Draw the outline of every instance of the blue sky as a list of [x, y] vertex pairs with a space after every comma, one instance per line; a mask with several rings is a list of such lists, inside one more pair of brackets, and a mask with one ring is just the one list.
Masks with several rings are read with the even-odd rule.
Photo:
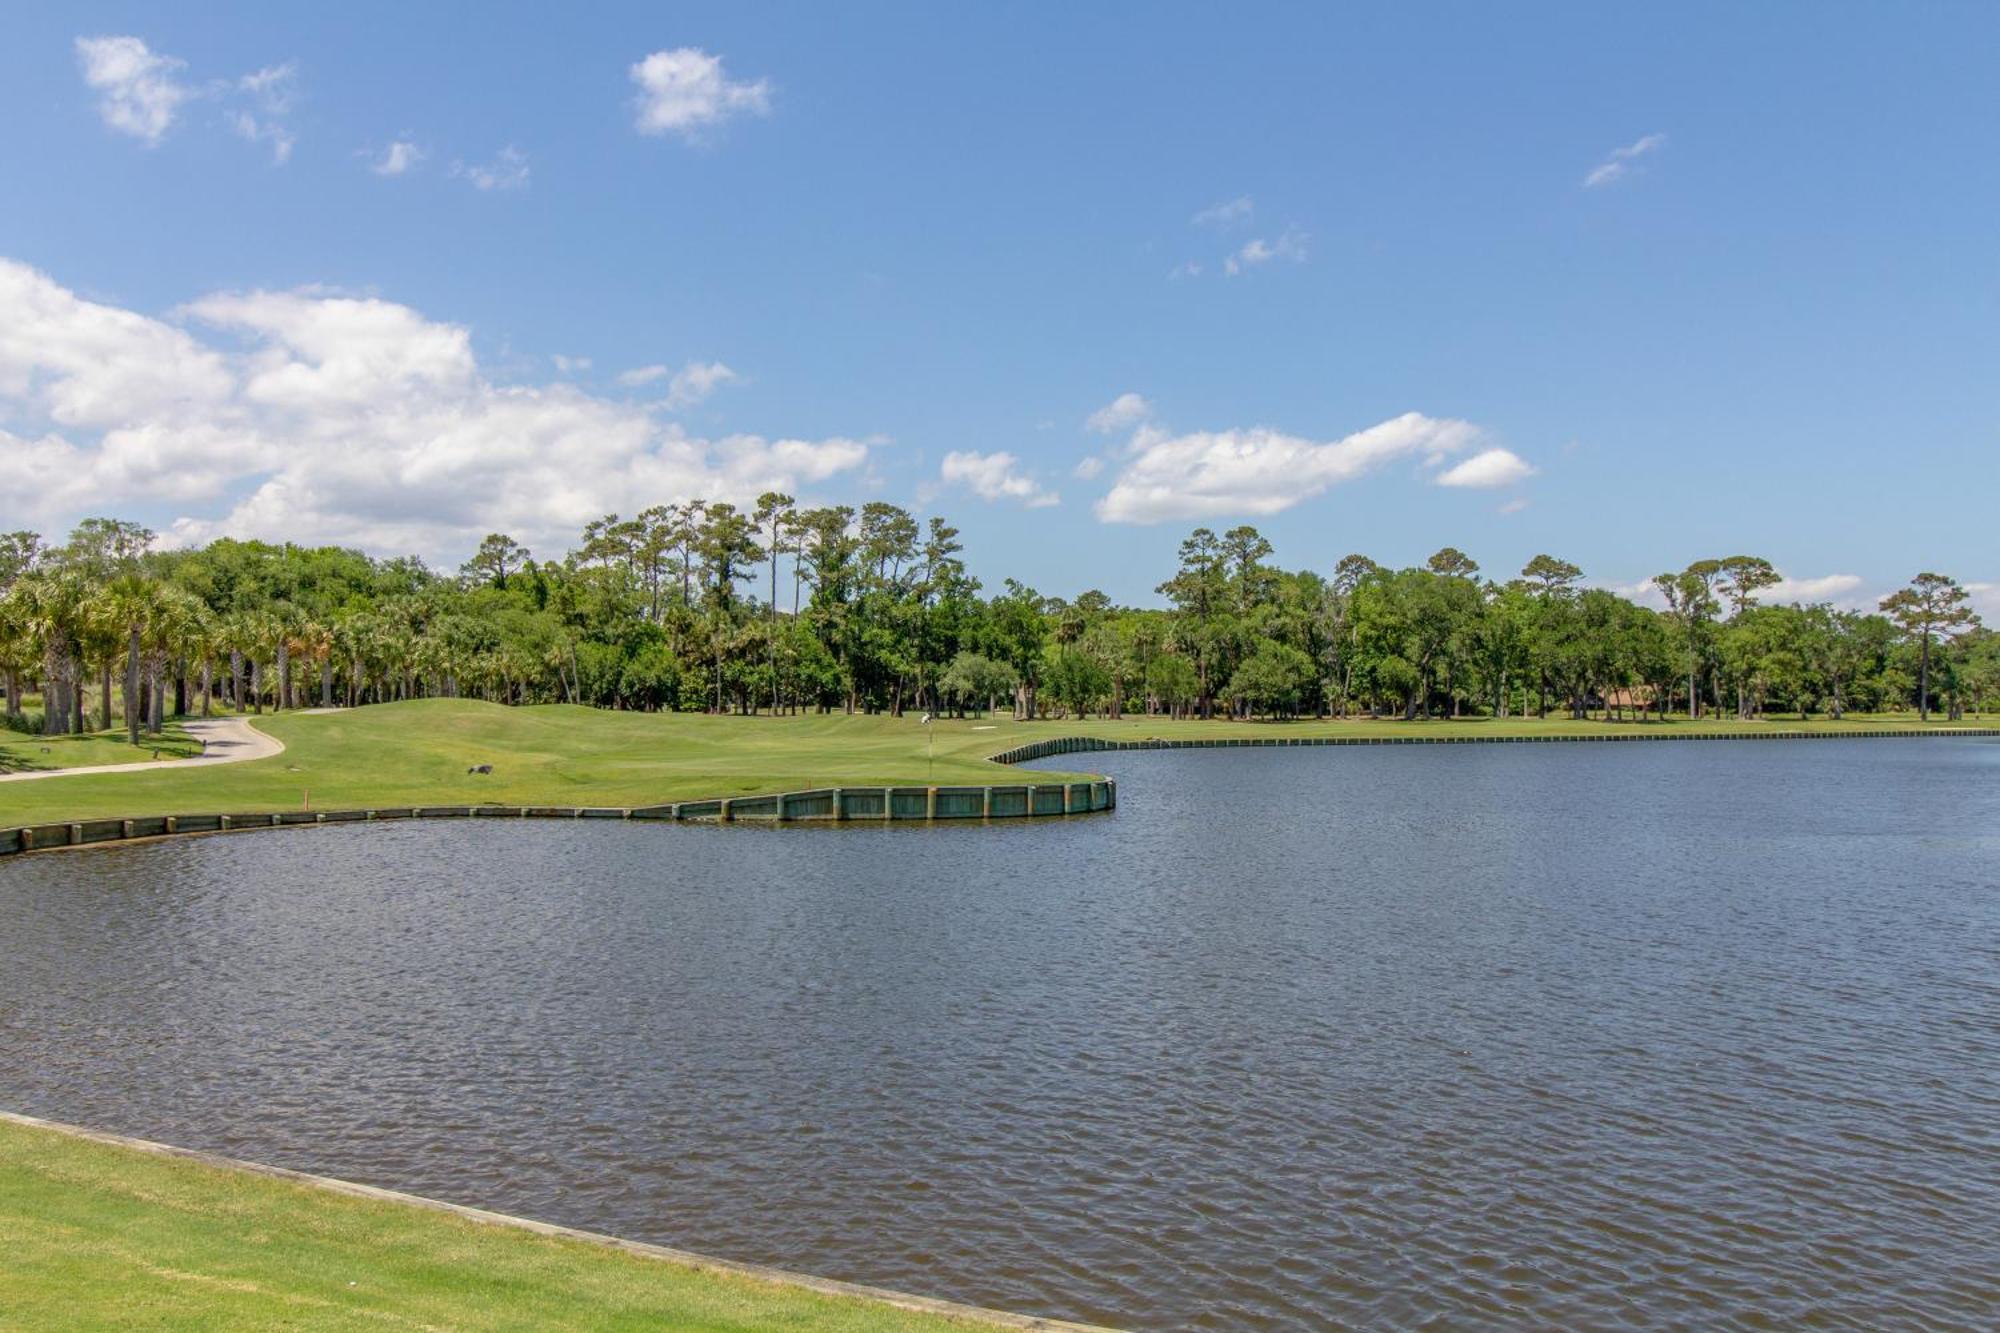
[[1546, 549], [1616, 586], [1710, 554], [1765, 554], [1808, 594], [1863, 602], [1923, 567], [1994, 582], [1993, 498], [1997, 10], [1981, 6], [1404, 7], [962, 6], [112, 6], [17, 8], [0, 54], [0, 417], [1, 525], [55, 529], [88, 512], [137, 515], [182, 541], [220, 533], [347, 542], [454, 563], [491, 526], [554, 555], [583, 516], [695, 495], [739, 499], [775, 482], [815, 502], [885, 497], [958, 523], [977, 574], [1147, 602], [1189, 527], [1257, 523], [1287, 565], [1326, 568], [1349, 550], [1402, 564], [1454, 543], [1500, 574]]

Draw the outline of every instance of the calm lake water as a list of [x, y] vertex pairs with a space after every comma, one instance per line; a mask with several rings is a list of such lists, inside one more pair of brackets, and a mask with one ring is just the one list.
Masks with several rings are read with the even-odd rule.
[[1121, 780], [1118, 813], [1060, 823], [769, 829], [541, 822], [333, 827], [28, 858], [0, 865], [0, 1106], [754, 1261], [1020, 1310], [1149, 1328], [1355, 1324], [1989, 1326], [2000, 1318], [2000, 743], [1931, 740], [1200, 752], [1090, 756]]

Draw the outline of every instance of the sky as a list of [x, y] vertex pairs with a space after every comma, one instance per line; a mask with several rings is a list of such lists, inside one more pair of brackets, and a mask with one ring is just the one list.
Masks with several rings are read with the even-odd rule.
[[776, 487], [814, 504], [886, 499], [960, 526], [975, 575], [1150, 605], [1191, 528], [1256, 524], [1286, 567], [1328, 570], [1349, 551], [1400, 566], [1454, 544], [1501, 578], [1545, 550], [1622, 589], [1706, 555], [1762, 554], [1788, 576], [1779, 594], [1864, 606], [1924, 568], [1956, 575], [2000, 616], [2000, 546], [1994, 536], [2000, 81], [1991, 76], [2000, 9], [1986, 5], [1391, 6], [1275, 5], [228, 5], [13, 5], [0, 19], [0, 527], [59, 533], [87, 514], [139, 518], [175, 544], [228, 535], [348, 545], [455, 566], [491, 530], [557, 557], [591, 517], [693, 498], [743, 502]]

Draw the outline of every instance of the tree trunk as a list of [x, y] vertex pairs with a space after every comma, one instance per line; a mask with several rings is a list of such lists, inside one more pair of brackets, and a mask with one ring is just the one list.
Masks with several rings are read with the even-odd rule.
[[140, 742], [139, 690], [140, 684], [141, 628], [135, 623], [129, 627], [124, 692], [124, 718], [130, 743], [135, 746]]
[[1920, 721], [1928, 721], [1928, 665], [1930, 653], [1930, 635], [1926, 632], [1921, 640], [1918, 703], [1919, 701]]

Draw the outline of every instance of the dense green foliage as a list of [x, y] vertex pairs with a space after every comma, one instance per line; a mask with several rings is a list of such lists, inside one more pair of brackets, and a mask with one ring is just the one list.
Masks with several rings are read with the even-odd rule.
[[160, 551], [137, 525], [91, 519], [59, 546], [21, 532], [0, 539], [0, 659], [13, 726], [37, 725], [23, 701], [40, 691], [47, 733], [113, 726], [114, 684], [132, 740], [172, 715], [224, 705], [257, 711], [442, 696], [660, 711], [964, 713], [1008, 701], [1015, 716], [1470, 716], [1761, 713], [1987, 707], [2000, 691], [2000, 652], [1953, 580], [1927, 572], [1871, 615], [1820, 606], [1759, 604], [1778, 575], [1754, 556], [1701, 560], [1654, 580], [1667, 609], [1659, 612], [1585, 582], [1579, 567], [1543, 554], [1506, 581], [1483, 578], [1473, 559], [1448, 546], [1420, 568], [1390, 569], [1350, 555], [1329, 574], [1281, 569], [1257, 529], [1196, 530], [1182, 545], [1158, 610], [1117, 607], [1095, 590], [1062, 600], [1010, 581], [990, 596], [965, 569], [955, 528], [884, 503], [799, 510], [789, 496], [765, 494], [753, 510], [696, 502], [594, 521], [565, 557], [538, 561], [519, 542], [495, 533], [456, 575], [348, 550], [221, 540], [199, 549]]

